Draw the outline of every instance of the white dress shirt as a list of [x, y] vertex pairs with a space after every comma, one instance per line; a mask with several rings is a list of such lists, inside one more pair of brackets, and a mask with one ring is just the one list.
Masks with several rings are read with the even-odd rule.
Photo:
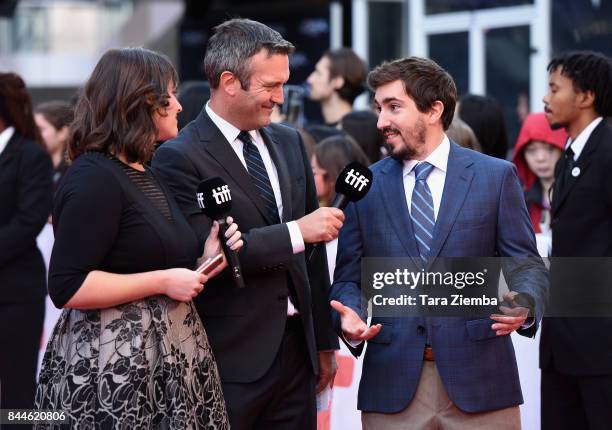
[[570, 145], [572, 150], [574, 153], [574, 161], [577, 161], [586, 144], [592, 133], [597, 126], [603, 119], [603, 117], [597, 117], [583, 130], [578, 135], [575, 140], [568, 139], [565, 149]]
[[0, 134], [0, 155], [1, 155], [14, 133], [14, 127], [10, 126], [3, 130]]
[[408, 210], [411, 211], [411, 201], [415, 183], [415, 176], [414, 167], [421, 162], [428, 162], [434, 167], [427, 178], [426, 182], [430, 189], [432, 195], [434, 210], [434, 219], [437, 220], [443, 192], [450, 148], [450, 142], [447, 136], [445, 135], [440, 145], [423, 161], [413, 160], [408, 160], [404, 161], [403, 178], [406, 199]]
[[[405, 160], [403, 170], [403, 180], [407, 205], [409, 211], [411, 211], [411, 201], [415, 183], [415, 177], [414, 166], [421, 162], [428, 162], [434, 166], [426, 180], [431, 192], [434, 206], [434, 218], [437, 219], [438, 214], [441, 202], [450, 150], [450, 142], [447, 136], [445, 135], [440, 145], [423, 161], [413, 160]], [[343, 338], [353, 349], [363, 342], [356, 340], [347, 340], [342, 333]]]
[[[283, 205], [279, 179], [277, 170], [272, 160], [268, 150], [258, 130], [250, 130], [248, 132], [260, 153], [273, 189], [280, 219], [282, 219], [283, 213]], [[237, 137], [242, 131], [215, 113], [207, 101], [205, 109], [213, 123], [217, 126], [228, 142], [236, 154], [247, 171], [248, 171], [243, 152], [243, 142]], [[305, 246], [302, 234], [296, 221], [290, 221], [286, 223], [289, 232], [293, 253], [297, 254], [305, 250]], [[298, 313], [290, 299], [288, 299], [288, 315], [294, 315]]]

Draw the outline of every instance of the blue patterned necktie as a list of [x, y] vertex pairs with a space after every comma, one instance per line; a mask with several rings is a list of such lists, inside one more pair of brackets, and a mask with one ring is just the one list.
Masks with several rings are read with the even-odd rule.
[[257, 147], [252, 141], [251, 137], [247, 131], [241, 131], [237, 138], [243, 142], [243, 153], [247, 167], [248, 172], [252, 179], [253, 183], [258, 190], [269, 216], [272, 220], [274, 224], [280, 223], [280, 220], [274, 192], [267, 172], [260, 153]]
[[426, 162], [421, 162], [414, 167], [415, 177], [415, 184], [412, 195], [411, 202], [411, 217], [413, 229], [417, 243], [420, 256], [423, 262], [427, 262], [433, 237], [433, 232], [435, 224], [435, 219], [432, 196], [429, 187], [425, 181], [433, 169], [433, 165]]

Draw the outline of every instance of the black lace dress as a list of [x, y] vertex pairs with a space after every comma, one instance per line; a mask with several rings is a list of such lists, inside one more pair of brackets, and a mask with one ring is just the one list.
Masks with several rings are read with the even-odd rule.
[[[37, 409], [65, 411], [69, 418], [69, 429], [228, 429], [229, 425], [218, 373], [205, 331], [192, 303], [177, 302], [166, 296], [154, 296], [111, 308], [90, 310], [65, 309], [51, 335], [43, 361], [36, 397]], [[56, 239], [52, 255], [49, 279], [49, 294], [58, 307], [63, 306], [78, 289], [90, 271], [95, 270], [126, 274], [177, 267], [192, 268], [198, 255], [195, 236], [174, 201], [150, 171], [138, 172], [116, 159], [95, 153], [89, 153], [79, 157], [63, 179], [56, 197], [53, 216]], [[52, 424], [40, 424], [37, 428], [53, 428]]]

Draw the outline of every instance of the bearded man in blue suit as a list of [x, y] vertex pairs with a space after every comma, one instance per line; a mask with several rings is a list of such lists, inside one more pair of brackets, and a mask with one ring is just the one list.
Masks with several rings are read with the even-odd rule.
[[[456, 87], [450, 75], [432, 60], [411, 57], [382, 64], [368, 75], [368, 84], [375, 92], [375, 102], [379, 112], [378, 127], [384, 134], [392, 155], [370, 167], [374, 175], [371, 191], [362, 200], [347, 207], [345, 224], [340, 233], [337, 261], [331, 295], [335, 328], [355, 354], [359, 355], [367, 341], [358, 401], [364, 429], [491, 429], [520, 429], [519, 405], [523, 401], [514, 351], [509, 334], [516, 330], [520, 334], [533, 337], [543, 313], [548, 291], [547, 271], [538, 255], [534, 235], [515, 168], [510, 163], [463, 148], [450, 141], [444, 132], [452, 121], [456, 100]], [[502, 307], [503, 313], [478, 318], [429, 316], [409, 317], [390, 317], [374, 313], [369, 328], [361, 288], [361, 260], [365, 257], [408, 257], [425, 262], [448, 257], [503, 257], [499, 263], [510, 290], [503, 298], [518, 306]]]

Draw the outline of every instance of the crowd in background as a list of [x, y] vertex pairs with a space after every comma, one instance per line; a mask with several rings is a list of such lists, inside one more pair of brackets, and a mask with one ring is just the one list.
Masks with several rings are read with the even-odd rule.
[[[70, 167], [67, 155], [69, 127], [75, 117], [71, 101], [55, 100], [32, 106], [23, 81], [12, 73], [0, 73], [0, 142], [4, 157], [0, 156], [0, 189], [3, 201], [0, 220], [0, 280], [18, 287], [20, 277], [26, 279], [30, 293], [5, 297], [0, 307], [0, 325], [18, 327], [20, 331], [3, 329], [0, 338], [0, 377], [3, 381], [2, 390], [3, 408], [29, 408], [33, 406], [37, 356], [44, 312], [44, 297], [46, 293], [45, 269], [35, 245], [36, 236], [46, 221], [51, 222], [51, 197]], [[351, 161], [369, 165], [385, 157], [386, 151], [383, 135], [377, 128], [377, 115], [374, 109], [353, 110], [353, 102], [366, 90], [365, 83], [368, 69], [364, 61], [348, 48], [325, 51], [308, 79], [309, 97], [320, 104], [324, 120], [322, 124], [308, 123], [299, 130], [310, 159], [320, 206], [329, 206], [335, 197], [334, 185], [341, 169]], [[550, 246], [550, 191], [554, 181], [554, 168], [564, 149], [568, 135], [563, 129], [552, 130], [543, 113], [531, 113], [525, 118], [517, 142], [508, 142], [502, 110], [498, 102], [489, 96], [466, 94], [461, 97], [447, 135], [459, 145], [494, 157], [511, 160], [515, 165], [522, 183], [533, 229]], [[178, 86], [178, 99], [183, 107], [179, 117], [179, 128], [183, 127], [197, 116], [211, 93], [206, 82], [187, 82]], [[333, 268], [335, 252], [334, 242], [328, 245], [329, 263]], [[280, 113], [276, 120], [290, 126], [294, 126]], [[16, 162], [13, 167], [6, 160], [10, 152]]]

